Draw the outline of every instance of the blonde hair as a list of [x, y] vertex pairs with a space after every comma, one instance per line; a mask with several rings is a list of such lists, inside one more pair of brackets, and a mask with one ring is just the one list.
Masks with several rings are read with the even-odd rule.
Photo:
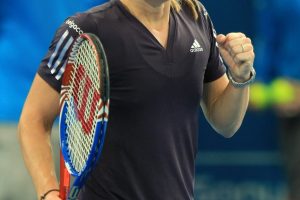
[[171, 0], [171, 7], [178, 12], [182, 9], [181, 8], [182, 3], [184, 3], [190, 8], [192, 15], [195, 20], [197, 20], [199, 16], [199, 13], [200, 9], [198, 0]]

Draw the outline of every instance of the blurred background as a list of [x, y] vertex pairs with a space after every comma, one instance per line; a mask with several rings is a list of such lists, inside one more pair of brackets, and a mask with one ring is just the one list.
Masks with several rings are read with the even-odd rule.
[[[298, 80], [300, 79], [300, 56], [298, 52], [300, 44], [300, 0], [202, 0], [210, 14], [218, 33], [243, 32], [252, 38], [255, 47], [256, 55], [255, 67], [257, 72], [257, 81], [252, 87], [251, 104], [242, 127], [232, 139], [225, 139], [215, 133], [200, 114], [199, 149], [196, 168], [197, 176], [195, 188], [196, 200], [300, 200], [300, 88]], [[85, 10], [104, 1], [94, 0], [81, 1], [77, 0], [29, 0], [25, 1], [17, 0], [0, 1], [0, 159], [0, 200], [27, 200], [36, 198], [33, 185], [23, 162], [17, 138], [17, 123], [24, 102], [39, 63], [47, 51], [49, 44], [56, 29], [66, 17], [76, 12]], [[52, 133], [55, 156], [58, 146], [57, 126], [55, 126]]]

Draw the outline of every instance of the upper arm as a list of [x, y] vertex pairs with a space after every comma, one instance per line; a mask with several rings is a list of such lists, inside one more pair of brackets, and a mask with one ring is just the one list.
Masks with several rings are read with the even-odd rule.
[[61, 79], [66, 66], [68, 52], [71, 47], [72, 42], [78, 37], [79, 33], [89, 30], [90, 24], [84, 23], [87, 22], [87, 15], [83, 14], [79, 14], [68, 18], [60, 27], [59, 27], [54, 36], [50, 45], [47, 53], [40, 64], [40, 66], [33, 82], [26, 101], [24, 105], [20, 120], [20, 124], [21, 128], [25, 126], [27, 127], [33, 124], [36, 126], [42, 125], [42, 128], [51, 129], [53, 121], [54, 121], [59, 111], [59, 93], [61, 85]]
[[33, 124], [39, 123], [41, 125], [45, 128], [50, 129], [55, 119], [59, 112], [59, 93], [54, 89], [44, 80], [38, 75], [36, 75], [33, 82], [24, 105], [20, 120], [20, 124], [27, 123], [24, 125], [28, 125], [28, 123]]
[[208, 113], [210, 109], [214, 103], [222, 94], [225, 90], [229, 82], [229, 81], [226, 74], [224, 74], [224, 75], [217, 79], [217, 80], [210, 82], [204, 84], [203, 93], [203, 97], [201, 101], [201, 106], [204, 113], [207, 118]]
[[96, 33], [95, 26], [93, 22], [90, 18], [87, 13], [80, 13], [66, 19], [62, 25], [58, 28], [49, 46], [49, 48], [45, 56], [42, 60], [39, 67], [38, 72], [39, 76], [46, 80], [48, 84], [50, 84], [55, 90], [60, 91], [61, 87], [61, 80], [67, 64], [68, 53], [72, 47], [73, 43], [80, 34], [85, 32], [88, 33]]
[[34, 125], [43, 125], [43, 127], [48, 129], [52, 127], [52, 124], [59, 112], [59, 93], [61, 85], [61, 81], [66, 65], [68, 52], [71, 47], [73, 42], [81, 32], [92, 32], [91, 29], [95, 28], [89, 22], [87, 14], [78, 14], [66, 19], [64, 23], [59, 27], [54, 36], [50, 45], [47, 53], [40, 64], [37, 74], [34, 80], [26, 101], [24, 105], [20, 120], [20, 126], [34, 123], [32, 122], [38, 122]]

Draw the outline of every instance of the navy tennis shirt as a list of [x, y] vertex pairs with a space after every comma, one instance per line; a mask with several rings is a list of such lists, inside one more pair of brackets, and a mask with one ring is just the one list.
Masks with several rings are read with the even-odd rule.
[[100, 38], [107, 54], [110, 76], [111, 96], [110, 113], [107, 134], [102, 154], [98, 164], [91, 174], [80, 194], [80, 199], [89, 200], [194, 200], [195, 159], [197, 150], [198, 117], [199, 105], [203, 91], [203, 84], [218, 79], [225, 73], [225, 69], [216, 46], [215, 33], [211, 21], [202, 5], [199, 20], [194, 20], [188, 7], [183, 3], [181, 12], [171, 11], [167, 48], [163, 47], [157, 40], [124, 6], [120, 1], [114, 0], [68, 18], [57, 31], [47, 54], [41, 63], [38, 74], [56, 90], [60, 92], [61, 79], [66, 63], [66, 55], [71, 44], [80, 33], [94, 33]]

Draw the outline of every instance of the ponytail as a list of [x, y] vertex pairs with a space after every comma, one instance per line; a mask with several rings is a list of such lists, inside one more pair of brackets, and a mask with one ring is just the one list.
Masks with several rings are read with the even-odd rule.
[[184, 3], [188, 6], [191, 12], [194, 19], [197, 20], [199, 16], [199, 10], [200, 12], [199, 4], [198, 0], [171, 0], [171, 7], [177, 12], [179, 12], [181, 9], [181, 4]]

